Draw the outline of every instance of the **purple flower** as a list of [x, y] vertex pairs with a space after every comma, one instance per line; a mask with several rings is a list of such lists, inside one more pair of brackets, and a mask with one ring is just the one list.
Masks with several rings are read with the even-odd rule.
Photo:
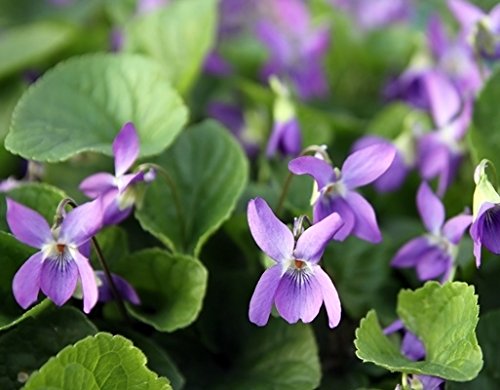
[[496, 59], [500, 58], [500, 5], [497, 5], [487, 14], [478, 7], [464, 0], [448, 0], [448, 5], [452, 13], [460, 23], [463, 33], [468, 40], [473, 42], [474, 49], [486, 58]]
[[[112, 279], [122, 299], [126, 300], [136, 305], [140, 305], [140, 299], [137, 293], [133, 287], [123, 278], [115, 274], [111, 274]], [[98, 280], [98, 301], [103, 302], [107, 302], [115, 299], [112, 289], [103, 271], [95, 271], [95, 275]]]
[[97, 173], [84, 179], [80, 185], [80, 190], [86, 195], [91, 198], [102, 197], [104, 214], [103, 221], [103, 225], [117, 224], [129, 216], [133, 208], [136, 198], [134, 185], [147, 180], [146, 174], [142, 171], [130, 174], [126, 174], [127, 170], [133, 165], [139, 154], [139, 138], [135, 129], [132, 123], [126, 123], [117, 135], [113, 143], [113, 151], [115, 158], [115, 175], [103, 172]]
[[489, 162], [483, 159], [476, 169], [474, 177], [476, 184], [473, 199], [473, 220], [470, 230], [470, 234], [474, 243], [474, 255], [476, 259], [476, 266], [479, 267], [481, 262], [481, 249], [483, 245], [491, 252], [500, 255], [500, 196], [490, 182], [484, 171]]
[[427, 66], [411, 66], [400, 75], [400, 76], [389, 81], [386, 85], [383, 92], [384, 97], [388, 100], [401, 100], [418, 109], [427, 110], [429, 109], [429, 101], [425, 81], [427, 76], [430, 71]]
[[233, 71], [231, 64], [224, 59], [221, 54], [214, 50], [207, 55], [204, 62], [203, 69], [207, 74], [210, 74], [216, 76], [226, 76], [230, 75]]
[[458, 92], [455, 87], [446, 76], [439, 72], [431, 72], [426, 79], [426, 87], [428, 92], [431, 114], [438, 129], [424, 135], [419, 139], [417, 161], [421, 176], [425, 180], [430, 180], [439, 176], [438, 195], [442, 197], [455, 177], [463, 156], [463, 148], [461, 144], [471, 120], [471, 101], [462, 101]]
[[327, 27], [313, 28], [310, 24], [310, 15], [304, 2], [300, 0], [274, 0], [266, 3], [269, 8], [262, 19], [255, 25], [255, 32], [259, 40], [268, 48], [269, 58], [262, 71], [262, 76], [265, 81], [272, 75], [276, 75], [282, 79], [290, 81], [294, 86], [299, 96], [303, 99], [308, 99], [324, 96], [327, 92], [327, 82], [322, 63], [330, 42], [330, 33]]
[[337, 240], [344, 240], [348, 235], [352, 234], [364, 240], [375, 243], [380, 242], [382, 238], [373, 208], [367, 200], [354, 190], [359, 187], [370, 183], [380, 177], [391, 165], [397, 152], [391, 144], [376, 144], [357, 151], [348, 156], [341, 169], [335, 168], [323, 160], [309, 156], [299, 157], [289, 162], [289, 170], [296, 175], [308, 174], [315, 179], [319, 191], [313, 207], [314, 223], [318, 222], [335, 212], [339, 214], [344, 222], [343, 226], [333, 237]]
[[266, 270], [258, 282], [250, 302], [249, 315], [250, 321], [260, 326], [265, 325], [268, 321], [271, 310], [274, 303], [280, 315], [289, 323], [296, 323], [299, 319], [306, 323], [311, 322], [317, 315], [324, 301], [329, 320], [329, 325], [332, 329], [337, 326], [340, 320], [341, 310], [339, 298], [333, 283], [327, 274], [318, 264], [329, 240], [342, 224], [339, 214], [333, 214], [316, 224], [303, 231], [301, 226], [294, 226], [294, 233], [274, 215], [272, 211], [264, 200], [260, 198], [249, 201], [247, 213], [248, 222], [252, 236], [257, 244], [276, 264]]
[[297, 156], [300, 153], [302, 146], [300, 127], [298, 121], [295, 117], [286, 121], [279, 121], [275, 122], [267, 145], [266, 152], [268, 157], [274, 156], [278, 152], [283, 155]]
[[419, 279], [423, 281], [435, 278], [442, 275], [442, 282], [446, 281], [452, 269], [458, 250], [458, 245], [464, 233], [471, 223], [473, 218], [469, 215], [461, 214], [454, 217], [444, 223], [445, 214], [444, 207], [440, 200], [431, 190], [427, 183], [423, 182], [420, 186], [417, 195], [417, 207], [422, 220], [428, 232], [406, 243], [396, 254], [391, 263], [392, 267], [401, 268], [415, 267]]
[[406, 130], [397, 139], [392, 142], [381, 137], [371, 135], [365, 136], [356, 141], [352, 148], [353, 152], [372, 145], [381, 144], [389, 145], [394, 147], [396, 151], [394, 159], [392, 163], [385, 173], [384, 173], [372, 183], [378, 192], [389, 192], [394, 191], [401, 187], [409, 172], [413, 168], [415, 156], [414, 147], [415, 147], [413, 134], [409, 134]]
[[[403, 333], [403, 339], [401, 345], [401, 352], [404, 356], [413, 361], [419, 361], [425, 358], [426, 353], [424, 345], [417, 336], [406, 328], [401, 320], [397, 320], [384, 329], [384, 334], [388, 335], [398, 331]], [[438, 377], [423, 375], [414, 375], [408, 378], [408, 385], [412, 388], [418, 388], [410, 385], [417, 385], [414, 383], [416, 379], [423, 390], [436, 390], [440, 389], [440, 385], [445, 381]]]
[[79, 247], [86, 243], [102, 227], [102, 211], [100, 199], [82, 205], [69, 212], [65, 217], [61, 225], [51, 229], [43, 217], [35, 211], [7, 198], [7, 221], [13, 235], [20, 241], [39, 250], [26, 261], [16, 273], [13, 280], [13, 291], [16, 301], [25, 309], [36, 301], [40, 290], [58, 306], [63, 305], [74, 293], [78, 280], [80, 280], [84, 297], [84, 312], [88, 313], [97, 302], [98, 292], [94, 274], [88, 259], [80, 252]]

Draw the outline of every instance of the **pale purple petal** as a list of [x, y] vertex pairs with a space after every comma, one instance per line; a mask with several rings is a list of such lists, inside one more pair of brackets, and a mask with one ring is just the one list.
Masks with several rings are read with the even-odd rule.
[[295, 258], [308, 261], [315, 264], [319, 262], [328, 243], [343, 224], [343, 222], [338, 213], [333, 213], [307, 229], [301, 234], [297, 241], [294, 253]]
[[72, 210], [67, 214], [62, 223], [59, 238], [61, 242], [68, 244], [72, 244], [76, 246], [80, 246], [94, 236], [102, 226], [103, 212], [101, 199], [99, 198], [93, 201], [85, 203]]
[[14, 297], [20, 306], [25, 309], [33, 303], [37, 301], [38, 295], [40, 288], [40, 278], [42, 265], [43, 255], [41, 252], [37, 252], [28, 259], [20, 268], [16, 273], [13, 279], [12, 285]]
[[250, 301], [249, 312], [249, 320], [257, 325], [262, 326], [267, 324], [274, 300], [276, 291], [280, 282], [283, 273], [282, 266], [277, 264], [267, 269], [262, 275], [257, 284]]
[[370, 203], [359, 194], [353, 191], [350, 191], [346, 194], [345, 199], [355, 216], [356, 221], [355, 222], [352, 234], [360, 238], [369, 242], [376, 243], [380, 242], [383, 239], [380, 231], [378, 225], [375, 213]]
[[44, 244], [53, 240], [49, 225], [45, 219], [37, 212], [9, 198], [6, 198], [7, 206], [7, 222], [12, 233], [18, 240], [30, 246], [37, 248], [41, 248]]
[[128, 121], [122, 128], [113, 141], [113, 153], [115, 157], [115, 175], [118, 177], [122, 175], [130, 168], [137, 158], [139, 154], [139, 137], [133, 124]]
[[418, 190], [417, 197], [417, 206], [419, 213], [426, 228], [430, 233], [438, 234], [444, 222], [445, 216], [445, 212], [444, 207], [441, 201], [432, 191], [426, 182], [422, 182]]
[[461, 214], [454, 217], [450, 219], [444, 224], [443, 229], [443, 234], [449, 241], [455, 245], [458, 245], [464, 233], [469, 226], [472, 222], [472, 216], [470, 215]]
[[64, 258], [48, 258], [44, 260], [41, 271], [40, 287], [44, 294], [52, 300], [56, 305], [61, 306], [70, 299], [76, 289], [76, 285], [78, 278], [78, 270], [76, 265], [72, 258], [67, 254], [65, 254]]
[[404, 161], [403, 156], [397, 151], [394, 159], [388, 170], [383, 174], [379, 178], [373, 182], [375, 189], [379, 192], [389, 192], [394, 191], [400, 188], [404, 182], [409, 172], [409, 168]]
[[[123, 278], [115, 274], [111, 274], [111, 276], [116, 288], [122, 299], [126, 300], [136, 305], [141, 304], [140, 299], [137, 293], [130, 283]], [[98, 301], [102, 302], [106, 302], [111, 301], [115, 299], [112, 289], [104, 272], [105, 271], [95, 271], [95, 275], [101, 282], [98, 288]]]
[[404, 328], [403, 322], [399, 319], [397, 320], [396, 320], [388, 326], [382, 330], [385, 335], [388, 335], [398, 331]]
[[451, 184], [456, 176], [462, 160], [463, 156], [460, 154], [455, 154], [451, 152], [448, 155], [448, 159], [441, 172], [440, 172], [437, 190], [437, 196], [443, 197], [447, 189]]
[[441, 18], [437, 15], [432, 15], [429, 20], [427, 27], [427, 41], [430, 48], [434, 57], [440, 58], [443, 53], [448, 49], [449, 44], [444, 28]]
[[122, 208], [120, 208], [119, 200], [120, 194], [118, 190], [111, 190], [106, 193], [101, 197], [103, 214], [102, 221], [102, 225], [105, 226], [115, 225], [121, 222], [127, 218], [131, 213], [133, 209], [133, 203]]
[[115, 176], [105, 172], [101, 172], [92, 175], [83, 180], [79, 185], [79, 189], [87, 196], [91, 198], [96, 198], [102, 194], [115, 187], [116, 187]]
[[255, 27], [255, 32], [256, 36], [269, 50], [272, 61], [270, 62], [276, 63], [276, 67], [285, 67], [288, 62], [292, 57], [292, 49], [285, 35], [280, 31], [278, 27], [267, 21], [259, 21]]
[[449, 149], [439, 140], [439, 136], [437, 132], [432, 132], [421, 137], [418, 143], [418, 165], [420, 174], [424, 180], [431, 180], [446, 169], [449, 161]]
[[283, 155], [287, 155], [296, 156], [300, 153], [302, 144], [299, 124], [296, 118], [293, 118], [285, 122], [277, 122], [274, 124], [272, 132], [267, 145], [266, 154], [269, 157], [273, 157], [278, 151]]
[[329, 321], [329, 327], [332, 328], [336, 327], [340, 321], [341, 315], [341, 306], [339, 297], [337, 292], [331, 279], [328, 275], [319, 265], [314, 268], [314, 275], [316, 278], [321, 289], [322, 294]]
[[401, 351], [407, 358], [411, 360], [416, 361], [420, 360], [424, 358], [426, 354], [425, 348], [423, 344], [417, 336], [409, 330], [405, 330], [405, 334], [404, 334], [401, 346]]
[[448, 0], [447, 2], [450, 10], [455, 17], [459, 22], [463, 28], [467, 30], [477, 23], [479, 20], [485, 16], [485, 13], [478, 7], [470, 3], [463, 0]]
[[415, 375], [415, 376], [421, 383], [423, 387], [423, 390], [437, 390], [441, 389], [441, 384], [445, 382], [445, 380], [441, 378], [433, 376], [423, 375]]
[[351, 154], [344, 163], [341, 170], [341, 180], [348, 189], [353, 189], [370, 183], [382, 175], [389, 167], [393, 162], [396, 152], [394, 146], [387, 144], [376, 144], [357, 151]]
[[334, 180], [334, 172], [332, 166], [323, 160], [315, 157], [309, 156], [304, 156], [293, 159], [289, 162], [288, 167], [291, 172], [297, 175], [302, 175], [306, 174], [311, 176], [315, 179], [318, 184], [318, 188], [321, 189]]
[[295, 244], [293, 234], [287, 226], [276, 217], [265, 201], [261, 198], [256, 198], [249, 201], [247, 212], [248, 224], [253, 237], [258, 246], [269, 256], [277, 262], [281, 262], [291, 258], [293, 249]]
[[327, 52], [330, 45], [330, 39], [331, 35], [329, 27], [322, 27], [313, 33], [309, 34], [308, 38], [304, 43], [304, 52], [311, 56], [316, 58], [320, 58]]
[[432, 245], [430, 245], [429, 241], [424, 237], [418, 237], [411, 240], [401, 247], [398, 251], [394, 257], [391, 262], [391, 266], [398, 268], [402, 268], [413, 267], [426, 252], [432, 249]]
[[456, 88], [451, 81], [448, 76], [443, 73], [436, 71], [434, 71], [429, 73], [425, 79], [425, 83], [429, 96], [429, 100], [432, 116], [438, 128], [444, 127], [454, 117], [460, 112], [461, 106], [461, 102], [460, 95]]
[[355, 224], [355, 216], [350, 206], [343, 198], [339, 196], [332, 198], [321, 196], [315, 204], [313, 208], [314, 223], [316, 224], [320, 221], [326, 218], [333, 213], [338, 213], [343, 221], [343, 224], [339, 230], [334, 235], [334, 240], [343, 241], [352, 231]]
[[77, 267], [79, 276], [81, 283], [83, 294], [84, 307], [83, 311], [86, 313], [90, 312], [97, 302], [98, 298], [98, 290], [97, 286], [96, 279], [94, 272], [87, 258], [82, 255], [77, 251], [73, 251], [72, 254]]
[[128, 187], [136, 183], [144, 181], [144, 177], [145, 173], [143, 171], [139, 171], [139, 172], [128, 174], [123, 175], [118, 178], [117, 179], [117, 183], [119, 191], [119, 193], [123, 193]]
[[289, 323], [296, 323], [299, 319], [306, 323], [311, 322], [318, 314], [323, 301], [323, 296], [321, 287], [314, 274], [306, 274], [303, 272], [292, 271], [288, 272], [283, 275], [276, 291], [275, 300], [276, 307], [280, 315]]
[[419, 280], [424, 281], [435, 278], [445, 273], [451, 265], [451, 260], [450, 256], [439, 248], [435, 247], [428, 251], [423, 254], [418, 261], [416, 265], [416, 270]]

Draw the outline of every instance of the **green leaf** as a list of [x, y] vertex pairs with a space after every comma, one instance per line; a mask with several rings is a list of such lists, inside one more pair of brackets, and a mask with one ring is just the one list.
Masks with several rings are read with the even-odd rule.
[[126, 390], [131, 389], [166, 390], [171, 388], [166, 378], [159, 377], [154, 373], [145, 367], [146, 361], [144, 354], [127, 339], [119, 335], [113, 336], [107, 333], [99, 333], [94, 336], [90, 336], [64, 349], [56, 356], [52, 358], [38, 371], [31, 376], [24, 389], [29, 390], [44, 388], [54, 390], [58, 389], [87, 390], [112, 389]]
[[139, 56], [127, 55], [93, 54], [70, 59], [49, 71], [24, 94], [18, 103], [14, 112], [9, 133], [5, 141], [7, 149], [28, 159], [43, 161], [61, 161], [83, 151], [94, 151], [112, 155], [112, 141], [125, 122], [133, 122], [139, 134], [141, 145], [140, 156], [148, 156], [160, 153], [175, 139], [186, 121], [187, 112], [180, 98], [172, 88], [162, 68], [152, 61]]
[[135, 253], [124, 259], [115, 263], [113, 270], [128, 280], [138, 292], [141, 302], [140, 306], [128, 306], [132, 315], [138, 319], [153, 326], [157, 330], [170, 332], [188, 325], [196, 319], [201, 309], [207, 283], [207, 272], [204, 266], [195, 258], [179, 255], [172, 255], [160, 249], [147, 249]]
[[371, 310], [361, 322], [357, 330], [355, 343], [357, 356], [364, 361], [374, 363], [391, 371], [437, 376], [448, 380], [461, 381], [467, 381], [476, 377], [483, 365], [482, 353], [476, 339], [475, 330], [478, 320], [479, 309], [473, 287], [461, 282], [448, 283], [441, 285], [436, 282], [428, 282], [421, 288], [414, 291], [408, 290], [401, 291], [398, 297], [398, 314], [405, 326], [421, 339], [426, 349], [426, 360], [416, 362], [408, 360], [400, 354], [399, 347], [384, 336], [375, 312]]
[[16, 328], [0, 337], [0, 388], [7, 390], [20, 388], [23, 378], [42, 366], [49, 358], [57, 353], [63, 348], [85, 337], [96, 333], [97, 329], [82, 313], [72, 307], [66, 307], [44, 312], [35, 319], [32, 318], [23, 322]]
[[161, 155], [154, 162], [161, 166], [168, 174], [168, 180], [159, 172], [155, 181], [147, 190], [142, 205], [136, 210], [136, 216], [144, 229], [151, 233], [174, 251], [198, 255], [204, 242], [230, 215], [245, 185], [248, 173], [248, 164], [240, 145], [219, 125], [211, 120], [187, 129], [168, 152]]
[[316, 344], [312, 330], [308, 325], [302, 324], [291, 326], [279, 320], [273, 320], [264, 328], [258, 329], [249, 337], [244, 340], [241, 349], [241, 354], [233, 362], [236, 368], [234, 373], [229, 374], [225, 383], [216, 388], [246, 390], [263, 390], [268, 389], [281, 390], [299, 390], [316, 389], [320, 383], [321, 371]]
[[0, 57], [2, 60], [0, 63], [0, 80], [12, 74], [26, 69], [27, 67], [36, 65], [62, 49], [70, 43], [74, 36], [75, 30], [72, 26], [64, 24], [51, 22], [40, 22], [13, 28], [4, 32], [0, 36]]
[[163, 8], [137, 18], [126, 26], [124, 50], [148, 55], [161, 63], [168, 73], [172, 81], [179, 91], [185, 93], [193, 83], [200, 70], [205, 59], [215, 40], [217, 11], [217, 2], [212, 0], [185, 0], [174, 2]]
[[500, 160], [498, 156], [498, 150], [500, 150], [500, 113], [498, 109], [498, 102], [500, 98], [500, 69], [497, 69], [485, 84], [478, 97], [474, 106], [473, 122], [474, 126], [470, 130], [469, 138], [470, 144], [475, 156], [480, 160], [486, 158], [490, 160], [498, 167], [500, 167]]

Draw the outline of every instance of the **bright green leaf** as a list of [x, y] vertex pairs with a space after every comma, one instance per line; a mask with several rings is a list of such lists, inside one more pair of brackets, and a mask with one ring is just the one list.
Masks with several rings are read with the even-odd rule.
[[137, 18], [126, 26], [124, 50], [148, 55], [158, 61], [168, 73], [172, 81], [179, 91], [186, 92], [193, 83], [205, 59], [215, 40], [217, 9], [217, 2], [212, 0], [184, 0], [173, 2], [167, 6], [154, 12], [148, 13]]
[[114, 389], [127, 390], [137, 389], [154, 390], [158, 389], [165, 390], [171, 389], [167, 379], [160, 377], [145, 367], [146, 361], [144, 354], [127, 339], [119, 335], [113, 336], [107, 333], [99, 333], [94, 336], [90, 336], [64, 349], [56, 356], [52, 358], [38, 371], [31, 376], [24, 389], [31, 390], [44, 388], [54, 390], [58, 389], [85, 390]]
[[0, 388], [4, 390], [17, 389], [22, 385], [23, 376], [28, 375], [33, 371], [39, 368], [52, 356], [56, 354], [63, 348], [85, 337], [97, 333], [97, 328], [79, 311], [70, 307], [66, 307], [45, 312], [33, 319], [26, 320], [14, 329], [0, 337]]
[[133, 316], [153, 326], [158, 330], [171, 332], [188, 325], [196, 319], [201, 309], [207, 283], [207, 272], [201, 262], [194, 258], [180, 255], [172, 255], [160, 249], [146, 249], [114, 263], [113, 271], [127, 279], [135, 288], [140, 296], [141, 306], [128, 306]]
[[479, 309], [473, 287], [461, 282], [448, 283], [441, 285], [436, 282], [428, 282], [421, 288], [414, 291], [408, 290], [401, 291], [398, 297], [398, 314], [405, 326], [421, 339], [426, 349], [426, 360], [416, 362], [408, 360], [400, 354], [399, 347], [384, 336], [375, 312], [371, 311], [361, 322], [356, 332], [355, 344], [357, 349], [356, 353], [359, 358], [366, 362], [372, 362], [391, 371], [437, 376], [448, 380], [461, 381], [467, 381], [476, 377], [483, 365], [482, 353], [476, 339], [475, 330], [478, 320]]
[[59, 51], [70, 43], [74, 35], [74, 28], [65, 24], [49, 22], [41, 22], [32, 24], [15, 27], [0, 34], [0, 59], [0, 80], [12, 74], [12, 73], [21, 71], [42, 61]]
[[154, 162], [161, 166], [168, 174], [168, 181], [160, 171], [155, 181], [148, 188], [141, 206], [136, 210], [136, 216], [144, 229], [151, 233], [175, 251], [198, 255], [203, 244], [212, 233], [228, 218], [245, 186], [248, 173], [247, 161], [241, 148], [225, 129], [212, 120], [185, 130], [171, 149], [157, 158]]
[[186, 109], [176, 92], [171, 88], [170, 83], [161, 67], [149, 59], [131, 55], [93, 54], [70, 59], [48, 72], [23, 95], [14, 112], [10, 130], [5, 142], [6, 148], [12, 152], [29, 159], [54, 162], [64, 160], [82, 151], [94, 151], [111, 155], [113, 139], [125, 123], [130, 121], [134, 123], [139, 134], [141, 145], [141, 157], [160, 153], [175, 139], [186, 121]]

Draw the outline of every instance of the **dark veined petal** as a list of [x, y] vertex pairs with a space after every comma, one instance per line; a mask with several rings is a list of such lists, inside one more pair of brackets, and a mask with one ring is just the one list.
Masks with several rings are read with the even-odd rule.
[[445, 214], [444, 207], [441, 201], [432, 191], [426, 182], [422, 182], [417, 193], [417, 207], [420, 215], [425, 226], [428, 231], [433, 233], [438, 234], [444, 222]]
[[102, 226], [103, 215], [102, 202], [98, 197], [95, 201], [85, 203], [75, 208], [68, 213], [62, 222], [59, 237], [62, 242], [79, 246], [88, 241], [91, 237], [95, 235]]
[[48, 258], [44, 260], [41, 271], [41, 289], [45, 295], [51, 299], [56, 305], [61, 306], [71, 298], [75, 290], [78, 278], [78, 268], [68, 252], [59, 258]]
[[316, 181], [320, 190], [334, 180], [334, 172], [332, 166], [323, 160], [315, 157], [309, 156], [303, 156], [294, 159], [289, 162], [288, 167], [290, 171], [294, 174], [298, 175], [302, 175], [306, 174], [314, 178]]
[[311, 322], [318, 314], [323, 301], [323, 296], [320, 284], [314, 274], [300, 271], [289, 271], [283, 275], [276, 291], [275, 300], [275, 305], [280, 315], [289, 323], [296, 323], [299, 319], [306, 323]]
[[101, 172], [90, 176], [85, 179], [80, 183], [79, 188], [85, 195], [91, 198], [96, 198], [107, 191], [115, 187], [116, 188], [115, 177], [109, 173]]
[[115, 138], [113, 144], [113, 151], [115, 158], [115, 175], [118, 177], [122, 175], [130, 168], [137, 158], [139, 154], [139, 137], [133, 124], [129, 122], [125, 124]]
[[490, 251], [496, 254], [500, 254], [500, 205], [496, 205], [493, 207], [486, 209], [483, 214], [478, 216], [478, 224], [480, 224], [480, 236], [482, 244]]
[[319, 262], [322, 256], [326, 246], [333, 236], [339, 229], [343, 225], [343, 221], [338, 213], [333, 213], [307, 229], [298, 238], [294, 252], [296, 258], [305, 260], [315, 264]]
[[360, 238], [369, 242], [376, 243], [380, 242], [383, 239], [380, 231], [378, 225], [375, 213], [369, 202], [359, 194], [354, 191], [349, 191], [345, 198], [345, 199], [355, 216], [355, 222], [352, 234]]
[[94, 272], [87, 258], [82, 255], [76, 250], [72, 251], [72, 255], [77, 268], [82, 287], [83, 294], [84, 308], [83, 310], [86, 314], [90, 312], [97, 302], [98, 298], [98, 290], [97, 286], [96, 279]]
[[14, 236], [20, 241], [30, 246], [37, 248], [41, 248], [44, 244], [53, 240], [49, 225], [45, 219], [39, 214], [33, 210], [21, 204], [16, 202], [9, 198], [7, 198], [7, 221], [10, 229]]
[[14, 297], [20, 306], [25, 309], [35, 302], [36, 302], [40, 288], [40, 278], [42, 266], [43, 256], [42, 252], [37, 252], [28, 259], [15, 274], [12, 285]]
[[482, 242], [484, 215], [487, 211], [495, 207], [495, 204], [487, 202], [484, 202], [481, 206], [477, 216], [471, 225], [470, 234], [474, 244], [473, 251], [476, 261], [476, 266], [479, 267], [481, 263], [481, 254]]
[[329, 327], [332, 328], [336, 327], [340, 321], [341, 315], [341, 306], [339, 297], [337, 292], [331, 279], [328, 275], [319, 265], [314, 268], [314, 274], [320, 286], [328, 317], [329, 321]]
[[248, 224], [253, 237], [258, 246], [268, 255], [278, 263], [291, 258], [295, 242], [293, 235], [288, 227], [276, 217], [265, 201], [261, 198], [256, 198], [249, 201], [247, 212]]
[[393, 145], [386, 143], [381, 143], [366, 147], [355, 152], [348, 156], [341, 169], [342, 181], [348, 189], [353, 189], [371, 183], [381, 176], [389, 168], [393, 161], [396, 153], [396, 149]]
[[267, 324], [271, 311], [275, 296], [276, 290], [280, 282], [283, 273], [281, 265], [277, 264], [267, 269], [262, 275], [257, 284], [250, 301], [249, 310], [249, 320], [253, 323], [259, 326], [263, 326]]

